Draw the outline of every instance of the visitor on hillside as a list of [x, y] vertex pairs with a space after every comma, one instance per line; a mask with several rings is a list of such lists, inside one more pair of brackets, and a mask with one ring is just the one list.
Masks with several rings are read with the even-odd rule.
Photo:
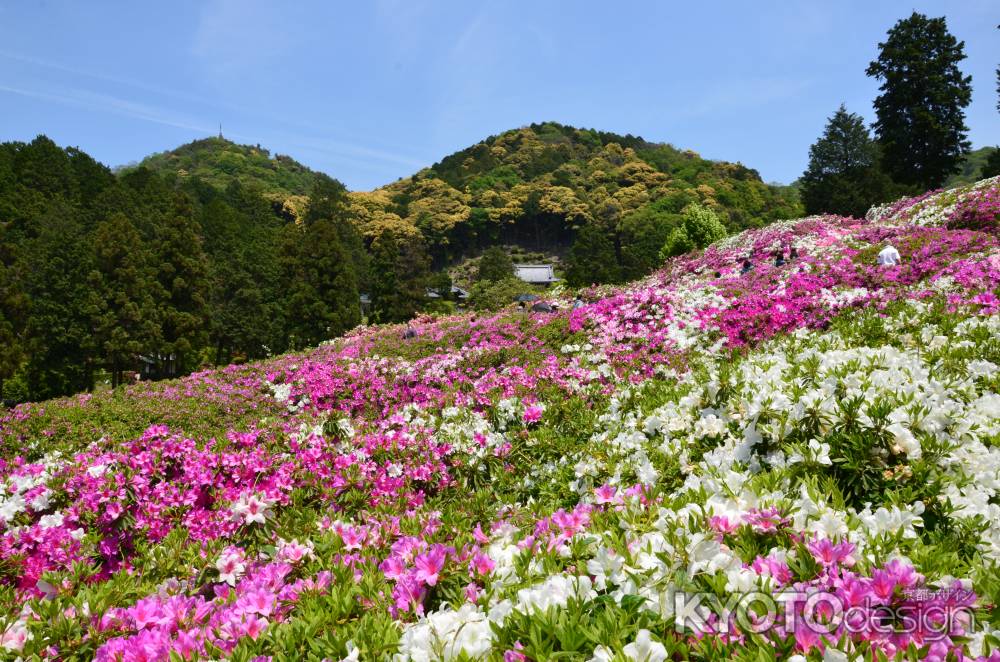
[[572, 305], [572, 309], [575, 310], [583, 306], [585, 304], [584, 303], [580, 295], [577, 295], [574, 300], [574, 301]]
[[889, 244], [882, 249], [878, 255], [877, 260], [878, 265], [883, 266], [895, 266], [901, 263], [901, 257], [899, 252], [893, 245]]
[[403, 333], [403, 340], [411, 339], [416, 337], [416, 331], [408, 324], [405, 329]]
[[796, 246], [792, 245], [789, 250], [788, 261], [790, 262], [798, 258], [798, 251]]
[[752, 260], [748, 257], [744, 259], [740, 273], [742, 275], [744, 275], [751, 271], [754, 267]]
[[785, 263], [784, 248], [780, 248], [775, 251], [774, 256], [774, 267], [782, 267]]

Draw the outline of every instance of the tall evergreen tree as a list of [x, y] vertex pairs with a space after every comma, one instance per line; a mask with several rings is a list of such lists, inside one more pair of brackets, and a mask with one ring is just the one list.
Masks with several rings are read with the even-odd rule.
[[284, 349], [281, 297], [281, 268], [279, 256], [280, 222], [265, 199], [252, 191], [244, 189], [231, 198], [231, 203], [244, 220], [242, 251], [242, 264], [248, 277], [246, 287], [236, 291], [236, 299], [246, 312], [245, 319], [250, 321], [243, 323], [236, 337], [239, 349], [249, 358], [256, 359]]
[[73, 174], [76, 195], [83, 207], [88, 210], [103, 191], [115, 185], [116, 181], [114, 175], [108, 167], [98, 162], [90, 156], [77, 148], [67, 148], [66, 151]]
[[351, 260], [355, 278], [359, 289], [364, 290], [368, 285], [369, 255], [365, 248], [364, 241], [356, 229], [350, 217], [346, 187], [339, 181], [324, 175], [319, 175], [309, 196], [307, 210], [304, 216], [304, 223], [308, 225], [323, 219], [332, 219], [342, 246]]
[[13, 246], [5, 241], [5, 225], [0, 221], [0, 400], [3, 400], [3, 382], [13, 376], [20, 366], [23, 359], [23, 332], [27, 309], [27, 302], [17, 278], [14, 263]]
[[1000, 146], [998, 146], [990, 154], [982, 168], [981, 176], [984, 178], [994, 177], [1000, 175]]
[[874, 102], [877, 118], [874, 128], [885, 158], [885, 168], [894, 181], [927, 189], [940, 186], [949, 175], [957, 171], [970, 146], [963, 109], [971, 102], [971, 77], [963, 75], [958, 65], [965, 57], [964, 44], [949, 33], [944, 17], [931, 19], [915, 11], [909, 18], [901, 20], [889, 31], [887, 40], [879, 44], [880, 54], [867, 68], [867, 75], [881, 81], [880, 94]]
[[209, 288], [208, 305], [211, 340], [215, 348], [215, 364], [227, 362], [234, 352], [243, 350], [237, 337], [242, 327], [252, 325], [251, 312], [246, 306], [246, 297], [239, 296], [249, 285], [250, 276], [247, 272], [241, 239], [245, 237], [239, 215], [221, 196], [216, 196], [201, 208], [201, 223], [206, 253], [209, 259]]
[[93, 337], [91, 323], [94, 316], [94, 298], [87, 281], [93, 262], [93, 248], [77, 217], [77, 209], [57, 198], [51, 202], [42, 216], [37, 219], [35, 238], [29, 241], [24, 252], [25, 288], [31, 305], [26, 330], [27, 376], [31, 399], [42, 399], [91, 389], [92, 383]]
[[30, 143], [23, 145], [17, 150], [15, 158], [15, 167], [21, 187], [36, 192], [47, 198], [61, 196], [66, 199], [74, 199], [77, 186], [72, 164], [66, 152], [45, 135], [39, 135]]
[[[998, 145], [990, 154], [986, 162], [983, 167], [982, 176], [986, 178], [1000, 175], [1000, 145]], [[996, 70], [996, 88], [997, 96], [996, 109], [1000, 113], [1000, 65]], [[1000, 29], [1000, 25], [997, 25], [998, 29]]]
[[284, 276], [284, 314], [287, 343], [291, 348], [302, 348], [340, 335], [360, 323], [361, 317], [359, 287], [359, 271], [367, 270], [367, 258], [363, 245], [348, 216], [346, 188], [339, 182], [329, 177], [319, 177], [311, 193], [302, 226], [290, 226], [286, 229], [282, 256]]
[[288, 226], [283, 257], [285, 268], [285, 313], [288, 343], [291, 348], [300, 349], [338, 336], [360, 323], [360, 298], [352, 258], [342, 243], [336, 220], [330, 219], [317, 219], [303, 226]]
[[88, 280], [97, 298], [93, 328], [99, 355], [103, 357], [112, 375], [112, 387], [121, 384], [124, 371], [135, 365], [137, 355], [150, 353], [159, 344], [159, 328], [154, 298], [156, 287], [148, 252], [134, 226], [123, 214], [117, 213], [98, 225], [94, 235], [96, 265]]
[[210, 268], [210, 286], [209, 309], [211, 332], [217, 363], [227, 363], [236, 355], [249, 359], [263, 358], [269, 353], [283, 348], [278, 255], [277, 220], [263, 198], [234, 183], [223, 198], [212, 190], [211, 199], [201, 210], [202, 225]]
[[613, 241], [604, 230], [594, 224], [588, 224], [580, 230], [567, 256], [566, 280], [569, 285], [576, 287], [599, 283], [615, 283], [620, 281], [621, 275]]
[[422, 241], [412, 238], [401, 242], [390, 232], [384, 232], [372, 242], [372, 269], [371, 296], [374, 321], [386, 323], [403, 322], [413, 317], [427, 299], [426, 291], [428, 286], [430, 261]]
[[307, 209], [303, 220], [307, 224], [323, 219], [342, 218], [348, 205], [347, 189], [340, 181], [321, 174], [317, 179], [309, 196]]
[[207, 340], [207, 315], [208, 267], [197, 222], [188, 199], [179, 193], [171, 210], [155, 228], [153, 251], [156, 266], [157, 312], [161, 330], [158, 351], [161, 361], [160, 372], [168, 376], [181, 373], [195, 367], [196, 352], [203, 348]]
[[843, 103], [828, 121], [823, 134], [810, 148], [808, 166], [801, 180], [801, 196], [808, 214], [831, 213], [862, 218], [871, 205], [889, 198], [892, 184], [880, 169], [878, 145], [871, 138], [862, 116], [848, 112]]

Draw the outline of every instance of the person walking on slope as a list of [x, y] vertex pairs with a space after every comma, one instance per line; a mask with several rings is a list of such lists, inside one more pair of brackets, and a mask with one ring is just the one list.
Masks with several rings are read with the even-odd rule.
[[877, 264], [881, 266], [897, 266], [901, 261], [901, 257], [899, 251], [891, 244], [887, 244], [879, 253], [877, 257]]

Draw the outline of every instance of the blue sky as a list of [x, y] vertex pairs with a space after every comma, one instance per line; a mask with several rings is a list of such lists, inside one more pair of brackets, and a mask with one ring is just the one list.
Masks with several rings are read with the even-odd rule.
[[637, 135], [756, 167], [767, 181], [790, 182], [803, 171], [809, 147], [840, 102], [871, 120], [877, 83], [863, 75], [888, 27], [915, 9], [934, 16], [946, 15], [951, 32], [966, 42], [965, 72], [973, 76], [974, 96], [966, 117], [974, 147], [1000, 142], [994, 71], [1000, 59], [1000, 6], [993, 0], [887, 2], [878, 0], [814, 2], [568, 2], [376, 0], [372, 2], [267, 2], [255, 0], [206, 0], [202, 2], [77, 2], [0, 0], [0, 140], [28, 140], [43, 132], [61, 144], [78, 146], [109, 165], [120, 165], [218, 131], [239, 142], [257, 143], [339, 178], [353, 189], [369, 189], [409, 174], [487, 136], [514, 127], [545, 120]]

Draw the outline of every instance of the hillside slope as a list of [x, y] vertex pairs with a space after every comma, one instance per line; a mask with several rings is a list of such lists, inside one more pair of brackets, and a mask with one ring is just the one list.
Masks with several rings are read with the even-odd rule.
[[536, 249], [567, 246], [581, 227], [592, 224], [618, 237], [618, 243], [637, 242], [647, 234], [670, 232], [671, 218], [693, 201], [719, 210], [730, 232], [802, 214], [796, 195], [790, 189], [763, 184], [757, 172], [740, 164], [708, 161], [691, 152], [633, 137], [567, 126], [548, 122], [504, 132], [453, 154], [429, 168], [370, 193], [354, 193], [356, 204], [371, 217], [368, 234], [377, 233], [381, 224], [403, 223], [416, 228], [441, 255], [465, 254], [479, 246], [501, 243], [518, 244]]
[[[234, 180], [247, 188], [263, 194], [271, 200], [280, 201], [297, 198], [304, 199], [310, 192], [318, 174], [290, 157], [278, 154], [272, 156], [268, 150], [258, 145], [241, 145], [222, 138], [212, 137], [194, 141], [171, 150], [147, 156], [138, 165], [183, 182], [197, 179], [223, 192]], [[288, 206], [302, 206], [301, 200]]]
[[[104, 394], [18, 407], [0, 417], [2, 516], [3, 646], [25, 657], [46, 650], [97, 660], [167, 659], [171, 655], [237, 659], [528, 659], [633, 660], [888, 656], [989, 658], [1000, 623], [1000, 446], [1000, 236], [1000, 178], [872, 209], [867, 220], [816, 216], [751, 230], [675, 260], [641, 282], [587, 291], [584, 306], [547, 315], [507, 311], [417, 321], [415, 338], [401, 340], [402, 327], [366, 327], [309, 352]], [[683, 599], [734, 605], [747, 593], [758, 597], [757, 612], [687, 612]], [[878, 267], [874, 256], [889, 242], [902, 254], [898, 266]], [[883, 626], [888, 613], [927, 616], [891, 632]], [[788, 265], [770, 262], [774, 249], [792, 244], [799, 253]], [[817, 593], [851, 619], [835, 618], [805, 598]]]
[[966, 156], [962, 164], [961, 171], [949, 177], [946, 183], [946, 187], [954, 187], [962, 185], [970, 184], [985, 177], [983, 171], [987, 166], [988, 161], [997, 150], [998, 148], [994, 146], [986, 146], [972, 151]]
[[[475, 254], [484, 247], [504, 243], [528, 247], [566, 249], [580, 228], [590, 223], [618, 236], [618, 243], [640, 243], [652, 232], [661, 246], [675, 216], [689, 203], [698, 202], [718, 210], [730, 232], [801, 214], [795, 191], [763, 183], [757, 172], [741, 164], [708, 161], [693, 153], [633, 136], [576, 128], [549, 122], [507, 131], [447, 156], [434, 166], [374, 191], [351, 193], [353, 215], [365, 235], [371, 239], [387, 231], [424, 240], [439, 263]], [[210, 137], [145, 159], [139, 164], [186, 183], [196, 179], [223, 191], [233, 180], [258, 190], [297, 217], [317, 174], [286, 156], [271, 156], [267, 150]]]

